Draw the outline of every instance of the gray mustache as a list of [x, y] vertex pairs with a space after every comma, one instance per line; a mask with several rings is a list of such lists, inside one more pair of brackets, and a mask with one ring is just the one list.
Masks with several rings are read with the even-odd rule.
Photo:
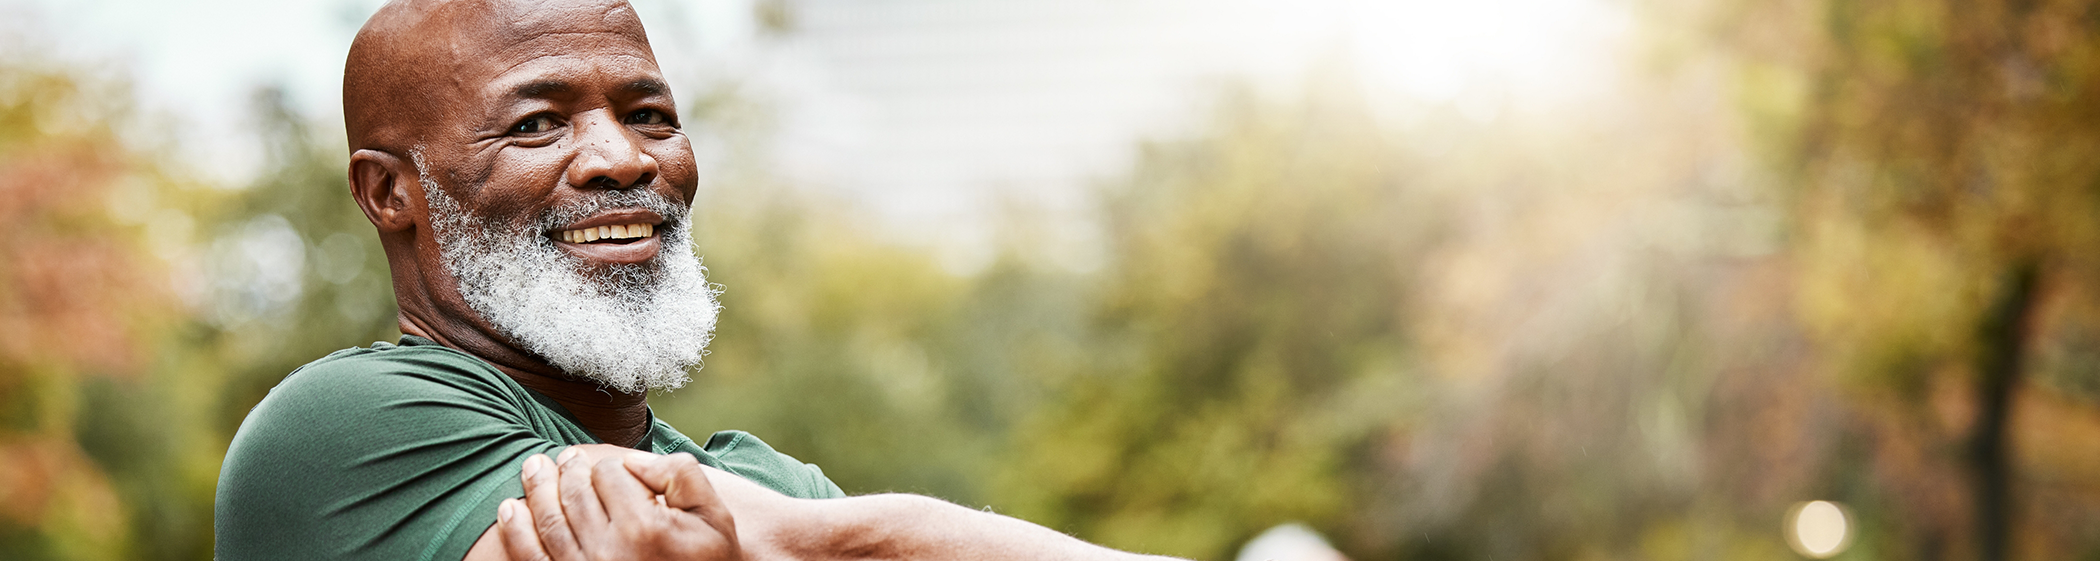
[[646, 209], [664, 217], [665, 222], [660, 228], [669, 229], [681, 226], [688, 217], [690, 205], [675, 202], [654, 191], [644, 189], [598, 191], [599, 195], [577, 203], [551, 208], [541, 212], [534, 220], [539, 231], [544, 231], [559, 228], [604, 212], [619, 210]]

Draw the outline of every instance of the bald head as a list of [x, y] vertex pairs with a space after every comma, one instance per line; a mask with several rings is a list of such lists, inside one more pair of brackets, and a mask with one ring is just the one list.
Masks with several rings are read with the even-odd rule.
[[427, 135], [459, 132], [457, 122], [478, 112], [475, 88], [495, 75], [536, 58], [563, 54], [579, 42], [629, 42], [654, 63], [641, 22], [625, 0], [392, 0], [370, 18], [354, 39], [345, 67], [343, 99], [349, 150], [372, 149], [401, 155]]
[[687, 220], [698, 177], [692, 148], [679, 123], [677, 108], [635, 12], [621, 0], [393, 0], [370, 19], [353, 43], [345, 69], [344, 95], [351, 195], [377, 230], [392, 272], [403, 333], [423, 336], [516, 371], [561, 378], [588, 378], [620, 392], [639, 395], [640, 388], [674, 385], [702, 353], [712, 322], [712, 298], [692, 252]]

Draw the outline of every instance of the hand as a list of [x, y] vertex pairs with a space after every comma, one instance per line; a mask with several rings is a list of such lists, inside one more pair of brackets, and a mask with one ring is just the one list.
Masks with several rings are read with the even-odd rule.
[[577, 561], [611, 559], [673, 559], [740, 560], [742, 556], [731, 515], [722, 504], [697, 461], [689, 454], [663, 456], [631, 451], [618, 455], [573, 447], [556, 463], [539, 454], [528, 459], [521, 471], [527, 498], [507, 500], [499, 506], [499, 531], [513, 561]]

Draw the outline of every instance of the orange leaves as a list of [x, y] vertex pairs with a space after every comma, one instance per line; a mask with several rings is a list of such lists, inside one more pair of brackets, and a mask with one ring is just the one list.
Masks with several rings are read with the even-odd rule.
[[69, 439], [57, 437], [0, 438], [0, 458], [5, 458], [4, 469], [0, 469], [0, 526], [37, 528], [52, 539], [50, 548], [61, 558], [119, 558], [128, 519], [122, 503], [109, 480]]
[[109, 484], [71, 442], [61, 438], [35, 437], [0, 441], [0, 457], [8, 458], [8, 469], [0, 471], [0, 520], [23, 526], [37, 526], [55, 508], [85, 509], [105, 517], [115, 517], [122, 514]]
[[111, 221], [103, 211], [111, 186], [136, 172], [128, 149], [112, 138], [97, 134], [53, 138], [36, 131], [6, 131], [6, 137], [28, 136], [27, 141], [0, 149], [0, 240], [0, 309], [0, 364], [58, 366], [58, 372], [133, 373], [140, 365], [134, 324], [172, 303], [158, 262], [145, 253], [132, 228]]

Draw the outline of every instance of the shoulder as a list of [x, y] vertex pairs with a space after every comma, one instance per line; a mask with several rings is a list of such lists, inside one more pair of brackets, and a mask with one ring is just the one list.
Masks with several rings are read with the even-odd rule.
[[537, 437], [528, 418], [531, 398], [512, 381], [480, 360], [442, 347], [378, 345], [339, 351], [293, 371], [250, 412], [233, 438], [220, 473], [215, 510], [221, 559], [282, 558], [294, 550], [311, 557], [415, 558], [417, 553], [450, 545], [448, 536], [464, 515], [501, 490], [491, 486], [515, 460], [553, 446]]
[[746, 432], [734, 430], [715, 432], [701, 448], [721, 462], [725, 470], [787, 495], [800, 498], [842, 498], [847, 496], [838, 486], [826, 477], [818, 466], [802, 462], [793, 457], [778, 451], [757, 437]]
[[[303, 433], [349, 430], [367, 432], [400, 423], [425, 423], [437, 420], [513, 419], [529, 397], [516, 383], [480, 359], [443, 347], [375, 345], [371, 348], [354, 348], [340, 351], [296, 369], [270, 391], [250, 413], [239, 432], [292, 430]], [[351, 420], [376, 424], [345, 425]]]
[[228, 453], [228, 468], [264, 456], [274, 463], [291, 462], [363, 461], [366, 455], [397, 441], [439, 438], [473, 428], [506, 429], [525, 424], [523, 418], [529, 397], [516, 383], [479, 359], [441, 347], [377, 345], [340, 351], [296, 369], [266, 395], [249, 414], [237, 432]]
[[434, 390], [475, 394], [505, 393], [507, 377], [479, 359], [445, 347], [376, 345], [370, 348], [354, 348], [336, 352], [294, 370], [265, 398], [264, 403], [303, 400], [316, 397], [326, 397], [328, 401], [338, 401], [343, 397], [380, 396], [402, 393], [422, 393]]

